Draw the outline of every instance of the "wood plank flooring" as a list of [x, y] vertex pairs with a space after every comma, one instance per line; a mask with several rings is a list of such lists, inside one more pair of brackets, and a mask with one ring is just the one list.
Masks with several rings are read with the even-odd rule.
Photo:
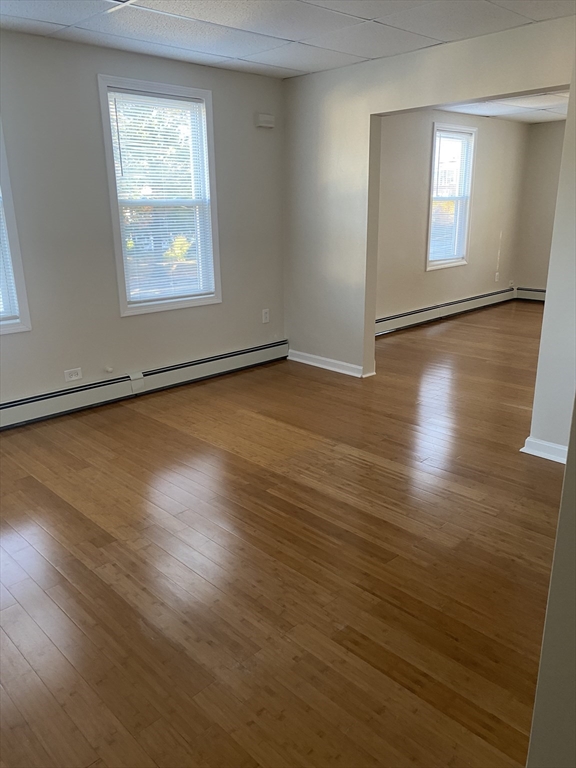
[[154, 768], [419, 767], [521, 767], [525, 762], [563, 467], [518, 451], [529, 431], [541, 318], [540, 304], [513, 302], [379, 338], [377, 342], [377, 377], [359, 380], [286, 361], [5, 432], [0, 439], [2, 451], [2, 757], [1, 768]]

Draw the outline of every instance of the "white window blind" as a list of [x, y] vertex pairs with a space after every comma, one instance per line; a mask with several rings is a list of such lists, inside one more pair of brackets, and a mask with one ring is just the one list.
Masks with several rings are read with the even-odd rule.
[[429, 266], [439, 265], [452, 262], [465, 263], [469, 225], [475, 131], [437, 126], [434, 131], [434, 141], [428, 257]]
[[0, 321], [4, 322], [15, 321], [19, 320], [19, 307], [15, 280], [13, 267], [9, 244], [4, 205], [1, 188], [0, 189]]
[[137, 93], [109, 88], [107, 92], [116, 183], [127, 309], [162, 303], [176, 303], [189, 299], [210, 299], [216, 293], [206, 118], [206, 106], [203, 100]]

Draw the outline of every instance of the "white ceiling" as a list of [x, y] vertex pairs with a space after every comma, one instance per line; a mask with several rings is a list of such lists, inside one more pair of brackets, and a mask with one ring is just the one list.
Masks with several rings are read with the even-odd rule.
[[566, 120], [569, 96], [569, 92], [550, 92], [540, 94], [523, 96], [468, 104], [451, 105], [443, 107], [444, 110], [460, 113], [478, 115], [528, 123], [538, 123], [562, 120]]
[[576, 13], [576, 0], [0, 0], [0, 26], [29, 33], [159, 56], [282, 78], [345, 66], [367, 60], [391, 56], [452, 41], [476, 37], [520, 26]]

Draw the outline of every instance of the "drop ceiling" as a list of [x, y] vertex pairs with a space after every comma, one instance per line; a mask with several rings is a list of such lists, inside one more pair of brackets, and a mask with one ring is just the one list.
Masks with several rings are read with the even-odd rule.
[[197, 63], [283, 78], [346, 66], [364, 61], [392, 56], [453, 41], [471, 38], [576, 13], [576, 0], [0, 0], [0, 26], [15, 30], [62, 40], [75, 41]]
[[483, 116], [528, 123], [538, 123], [565, 120], [567, 115], [569, 91], [534, 94], [496, 100], [465, 104], [451, 105], [441, 108], [447, 111]]

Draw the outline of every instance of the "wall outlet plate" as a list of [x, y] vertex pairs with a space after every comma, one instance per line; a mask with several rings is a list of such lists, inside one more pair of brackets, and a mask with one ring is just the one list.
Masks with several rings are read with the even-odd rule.
[[75, 381], [82, 379], [82, 368], [77, 368], [64, 371], [64, 377], [66, 382], [70, 382]]
[[272, 129], [275, 127], [275, 116], [270, 114], [262, 113], [257, 113], [255, 116], [255, 123], [257, 127]]
[[263, 309], [262, 312], [262, 323], [269, 323], [270, 319], [270, 313], [269, 309]]

